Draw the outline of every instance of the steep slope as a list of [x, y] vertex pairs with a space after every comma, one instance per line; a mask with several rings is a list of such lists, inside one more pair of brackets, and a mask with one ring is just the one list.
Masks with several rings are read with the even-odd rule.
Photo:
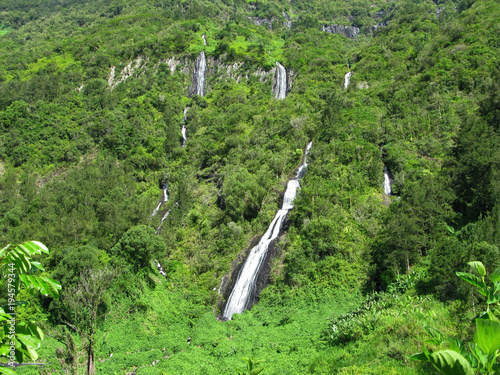
[[[161, 358], [160, 368], [177, 373], [231, 373], [241, 356], [266, 357], [268, 373], [282, 373], [289, 354], [294, 373], [356, 371], [376, 362], [375, 372], [424, 373], [427, 369], [404, 361], [411, 348], [348, 360], [348, 351], [321, 340], [326, 318], [353, 310], [361, 301], [361, 294], [385, 288], [408, 271], [423, 270], [409, 292], [410, 305], [434, 309], [442, 320], [454, 320], [440, 303], [414, 300], [412, 293], [431, 294], [440, 299], [474, 302], [466, 288], [457, 284], [453, 272], [465, 269], [467, 261], [479, 259], [494, 268], [500, 261], [498, 101], [499, 4], [485, 0], [453, 2], [324, 2], [217, 2], [187, 1], [181, 5], [164, 1], [43, 1], [37, 2], [5, 1], [2, 5], [0, 40], [0, 238], [4, 244], [37, 238], [53, 250], [48, 269], [69, 291], [84, 269], [117, 268], [122, 273], [109, 292], [115, 296], [101, 305], [106, 314], [96, 358], [113, 357], [97, 364], [98, 373], [129, 372], [142, 365], [141, 373], [158, 371], [149, 364]], [[234, 276], [248, 251], [257, 243], [278, 210], [287, 182], [302, 159], [304, 146], [314, 141], [308, 169], [268, 265], [259, 304], [230, 323], [215, 321], [229, 291], [221, 279]], [[72, 317], [62, 301], [32, 300], [31, 314], [40, 320], [48, 317], [51, 330]], [[417, 323], [429, 322], [395, 304], [412, 323], [408, 335], [418, 336]], [[53, 341], [45, 353], [59, 371]], [[135, 327], [136, 336], [128, 338], [115, 327]], [[384, 171], [389, 171], [392, 193], [384, 187]], [[164, 266], [167, 281], [157, 272], [155, 258]], [[156, 345], [153, 356], [145, 351], [151, 341]], [[354, 337], [368, 341], [371, 330]], [[133, 360], [125, 352], [140, 351]], [[463, 332], [449, 323], [449, 331]], [[391, 319], [399, 313], [386, 309]], [[194, 344], [183, 344], [191, 336]]]

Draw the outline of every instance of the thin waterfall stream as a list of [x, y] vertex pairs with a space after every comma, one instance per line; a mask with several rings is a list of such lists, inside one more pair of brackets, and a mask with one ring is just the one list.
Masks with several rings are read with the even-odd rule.
[[306, 147], [303, 159], [295, 175], [295, 179], [289, 180], [285, 192], [281, 209], [279, 209], [271, 223], [257, 245], [252, 248], [240, 271], [227, 302], [222, 316], [230, 320], [235, 313], [242, 313], [250, 304], [252, 295], [256, 287], [256, 282], [262, 267], [261, 267], [267, 253], [270, 243], [279, 236], [281, 230], [286, 217], [289, 211], [294, 207], [293, 201], [300, 186], [299, 182], [305, 174], [307, 166], [307, 156], [312, 146], [312, 141]]
[[349, 72], [345, 74], [344, 81], [344, 89], [347, 89], [350, 83], [351, 75], [352, 77], [352, 72]]
[[170, 214], [173, 208], [179, 204], [179, 201], [176, 201], [172, 207], [171, 208], [171, 209], [166, 212], [162, 218], [160, 224], [157, 229], [156, 228], [155, 234], [158, 234], [160, 231], [162, 227], [162, 225], [165, 220]]
[[273, 90], [272, 90], [274, 95], [276, 99], [282, 100], [286, 98], [287, 90], [287, 73], [285, 67], [278, 62], [275, 63], [277, 67], [274, 79], [273, 86]]
[[182, 147], [184, 147], [187, 139], [187, 131], [186, 127], [187, 117], [187, 113], [190, 107], [186, 107], [183, 112], [184, 117], [183, 118], [183, 124], [181, 128], [182, 140]]
[[158, 212], [161, 206], [168, 201], [169, 197], [168, 196], [167, 189], [168, 191], [168, 183], [166, 183], [163, 185], [162, 192], [163, 192], [162, 199], [154, 210], [152, 214], [151, 213], [151, 217], [155, 216]]
[[385, 166], [384, 169], [384, 184], [383, 186], [385, 194], [389, 196], [392, 194], [391, 181], [389, 173], [387, 166]]

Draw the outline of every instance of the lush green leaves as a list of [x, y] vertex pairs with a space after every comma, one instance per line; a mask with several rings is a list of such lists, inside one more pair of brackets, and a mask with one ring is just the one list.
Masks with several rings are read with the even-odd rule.
[[489, 319], [476, 319], [477, 330], [474, 336], [474, 340], [482, 350], [486, 353], [488, 357], [493, 355], [496, 352], [500, 350], [500, 322]]
[[[21, 281], [29, 290], [36, 290], [55, 299], [59, 299], [59, 291], [61, 287], [57, 282], [49, 278], [33, 274], [31, 257], [40, 254], [49, 252], [45, 245], [36, 241], [30, 241], [17, 245], [9, 244], [0, 251], [0, 275], [3, 279], [2, 283], [8, 281], [9, 304], [0, 308], [0, 320], [1, 324], [0, 333], [1, 342], [0, 351], [3, 356], [9, 357], [9, 362], [13, 362], [11, 347], [12, 342], [15, 347], [15, 359], [21, 364], [26, 357], [34, 361], [38, 358], [37, 352], [44, 337], [43, 333], [39, 327], [29, 322], [19, 321], [17, 310], [24, 303], [15, 300], [20, 292]], [[35, 270], [43, 270], [42, 266], [36, 262]]]
[[458, 276], [469, 283], [479, 288], [480, 289], [478, 291], [482, 294], [486, 296], [486, 294], [484, 290], [486, 286], [482, 279], [474, 275], [469, 273], [457, 272], [457, 276]]
[[162, 259], [166, 252], [166, 247], [163, 239], [155, 235], [155, 231], [153, 228], [142, 225], [128, 230], [111, 251], [121, 256], [130, 263], [136, 273], [137, 272], [150, 266], [151, 261], [154, 257]]
[[256, 375], [261, 373], [264, 369], [262, 366], [258, 367], [256, 366], [266, 361], [262, 360], [256, 360], [252, 358], [242, 358], [243, 360], [247, 362], [247, 368], [245, 371], [237, 370], [238, 375]]
[[474, 372], [471, 366], [467, 360], [457, 352], [450, 350], [443, 350], [430, 354], [429, 359], [433, 366], [439, 371], [443, 374], [448, 375], [474, 375]]
[[441, 332], [430, 326], [426, 325], [424, 325], [424, 329], [426, 330], [430, 337], [430, 339], [425, 340], [425, 342], [437, 345], [441, 345], [444, 341], [444, 338]]
[[[157, 328], [155, 315], [172, 314], [192, 295], [191, 307], [170, 320], [196, 327], [200, 313], [215, 305], [221, 277], [231, 270], [233, 261], [268, 225], [277, 208], [286, 180], [298, 163], [298, 150], [314, 139], [309, 168], [279, 244], [270, 274], [273, 285], [268, 300], [278, 305], [295, 293], [316, 303], [319, 290], [379, 290], [418, 266], [428, 271], [418, 291], [449, 299], [475, 300], [466, 284], [451, 279], [457, 270], [468, 283], [482, 288], [488, 305], [499, 302], [499, 284], [490, 285], [486, 271], [477, 266], [474, 274], [466, 274], [466, 262], [476, 258], [492, 269], [498, 265], [499, 228], [498, 179], [498, 4], [489, 0], [463, 1], [456, 6], [451, 2], [382, 1], [375, 6], [368, 2], [294, 1], [292, 8], [273, 0], [256, 2], [186, 0], [180, 5], [170, 1], [24, 1], [3, 1], [0, 43], [0, 238], [11, 243], [39, 237], [52, 248], [48, 270], [64, 285], [77, 285], [81, 273], [110, 264], [130, 265], [131, 271], [119, 280], [123, 290], [116, 293], [116, 306], [129, 306], [122, 299], [134, 299], [124, 316], [139, 310], [149, 338], [170, 325]], [[178, 274], [171, 287], [186, 292], [154, 314], [142, 292], [133, 290], [139, 273], [147, 275], [151, 258], [157, 257], [170, 274]], [[371, 334], [380, 318], [374, 306], [370, 312], [344, 318], [346, 344]], [[187, 99], [193, 60], [203, 48], [208, 56], [207, 96]], [[275, 61], [287, 66], [291, 91], [285, 101], [273, 100], [271, 90]], [[334, 24], [362, 27], [356, 41], [321, 31], [322, 25]], [[341, 368], [349, 361], [338, 356], [335, 369], [328, 367], [329, 358], [317, 358], [318, 372], [360, 372], [369, 370]], [[17, 281], [48, 294], [55, 285], [49, 278], [33, 279], [28, 274]], [[21, 271], [44, 271], [38, 262], [26, 263], [23, 248], [11, 258]], [[223, 357], [238, 351], [228, 334], [213, 351]], [[390, 169], [394, 196], [381, 195], [384, 164]], [[161, 205], [159, 215], [149, 217], [161, 196], [161, 185], [170, 182], [169, 201]], [[404, 306], [382, 306], [395, 321]], [[301, 368], [288, 370], [303, 373], [315, 354], [301, 354], [305, 358]], [[400, 364], [401, 353], [394, 349], [383, 358]], [[165, 213], [170, 212], [158, 237], [152, 234]], [[181, 124], [187, 125], [188, 142], [181, 148]], [[352, 70], [350, 87], [343, 89], [343, 76]], [[43, 313], [45, 304], [31, 299], [32, 307]], [[273, 24], [254, 25], [255, 17], [266, 18]], [[284, 24], [284, 10], [293, 21], [290, 30]], [[499, 272], [490, 275], [491, 282], [500, 283]], [[211, 372], [208, 366], [190, 372]], [[435, 331], [434, 343], [444, 340]], [[186, 121], [181, 112], [189, 105]], [[479, 346], [473, 352], [482, 359]], [[217, 373], [234, 371], [225, 367]]]

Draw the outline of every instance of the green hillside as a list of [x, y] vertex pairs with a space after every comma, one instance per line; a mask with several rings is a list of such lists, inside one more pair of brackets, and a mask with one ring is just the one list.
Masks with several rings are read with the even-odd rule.
[[[3, 0], [0, 9], [0, 247], [34, 239], [50, 249], [49, 256], [34, 256], [45, 268], [44, 275], [62, 283], [60, 300], [23, 290], [17, 298], [30, 303], [17, 307], [17, 320], [37, 323], [46, 335], [35, 362], [46, 365], [17, 367], [17, 374], [85, 374], [92, 352], [96, 374], [236, 374], [254, 360], [262, 360], [263, 374], [438, 374], [431, 364], [408, 359], [420, 351], [431, 325], [448, 338], [443, 348], [453, 347], [453, 338], [472, 342], [478, 314], [495, 301], [498, 290], [484, 297], [455, 274], [472, 271], [467, 262], [482, 261], [489, 276], [500, 264], [500, 3], [490, 0], [301, 1], [171, 0]], [[280, 237], [274, 243], [260, 287], [265, 286], [251, 309], [225, 322], [221, 313], [240, 264], [266, 230], [282, 202], [286, 184], [300, 164], [309, 141], [308, 167]], [[203, 50], [206, 57], [206, 95], [190, 95], [196, 59]], [[287, 68], [288, 93], [282, 101], [273, 96], [276, 62]], [[94, 290], [98, 298], [90, 308], [84, 300], [85, 288]], [[384, 169], [390, 175], [392, 194], [384, 192]], [[7, 285], [2, 285], [1, 305], [8, 305]], [[155, 263], [161, 263], [167, 278], [159, 273]], [[346, 88], [345, 75], [353, 73]]]

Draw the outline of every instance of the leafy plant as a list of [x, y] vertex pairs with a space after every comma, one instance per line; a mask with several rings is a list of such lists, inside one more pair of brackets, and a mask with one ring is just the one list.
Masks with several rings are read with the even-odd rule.
[[262, 367], [256, 367], [256, 366], [261, 363], [265, 361], [263, 360], [256, 360], [252, 358], [243, 358], [241, 359], [247, 362], [247, 369], [245, 370], [237, 370], [238, 375], [256, 375], [262, 372], [265, 369]]
[[[486, 272], [484, 265], [481, 262], [475, 261], [467, 263], [479, 274], [479, 277], [473, 274], [469, 273], [457, 272], [457, 276], [478, 288], [478, 292], [486, 298], [487, 309], [486, 312], [490, 313], [490, 307], [496, 305], [500, 305], [500, 268], [498, 268], [490, 275], [491, 285], [487, 285], [485, 280]], [[491, 319], [497, 320], [492, 314], [488, 314]]]
[[[469, 273], [457, 272], [457, 276], [477, 287], [480, 294], [486, 297], [486, 311], [479, 314], [479, 318], [475, 319], [476, 325], [476, 331], [472, 342], [466, 343], [456, 339], [449, 339], [449, 349], [430, 352], [423, 344], [423, 352], [410, 356], [411, 359], [429, 362], [442, 374], [451, 375], [472, 375], [476, 373], [485, 374], [500, 374], [500, 367], [497, 363], [497, 358], [500, 354], [500, 322], [491, 309], [492, 305], [498, 305], [500, 300], [500, 269], [496, 269], [490, 276], [491, 285], [486, 285], [486, 270], [483, 264], [478, 261], [468, 263], [476, 272], [479, 276]], [[442, 333], [432, 327], [424, 326], [430, 338], [423, 342], [440, 346], [444, 341]]]
[[[2, 327], [0, 331], [0, 356], [9, 357], [9, 363], [13, 363], [13, 356], [20, 364], [25, 359], [35, 360], [39, 357], [36, 351], [40, 346], [44, 336], [40, 328], [31, 322], [20, 322], [16, 320], [16, 307], [28, 303], [23, 301], [17, 301], [15, 297], [19, 294], [22, 285], [29, 289], [40, 292], [58, 299], [61, 286], [55, 281], [47, 277], [34, 275], [34, 271], [45, 271], [41, 264], [31, 259], [35, 255], [49, 252], [46, 246], [36, 241], [29, 241], [18, 245], [9, 244], [0, 251], [0, 273], [1, 279], [0, 284], [3, 288], [3, 282], [7, 279], [8, 304], [0, 307], [0, 323]], [[13, 374], [13, 370], [6, 367], [0, 367], [0, 373]]]

